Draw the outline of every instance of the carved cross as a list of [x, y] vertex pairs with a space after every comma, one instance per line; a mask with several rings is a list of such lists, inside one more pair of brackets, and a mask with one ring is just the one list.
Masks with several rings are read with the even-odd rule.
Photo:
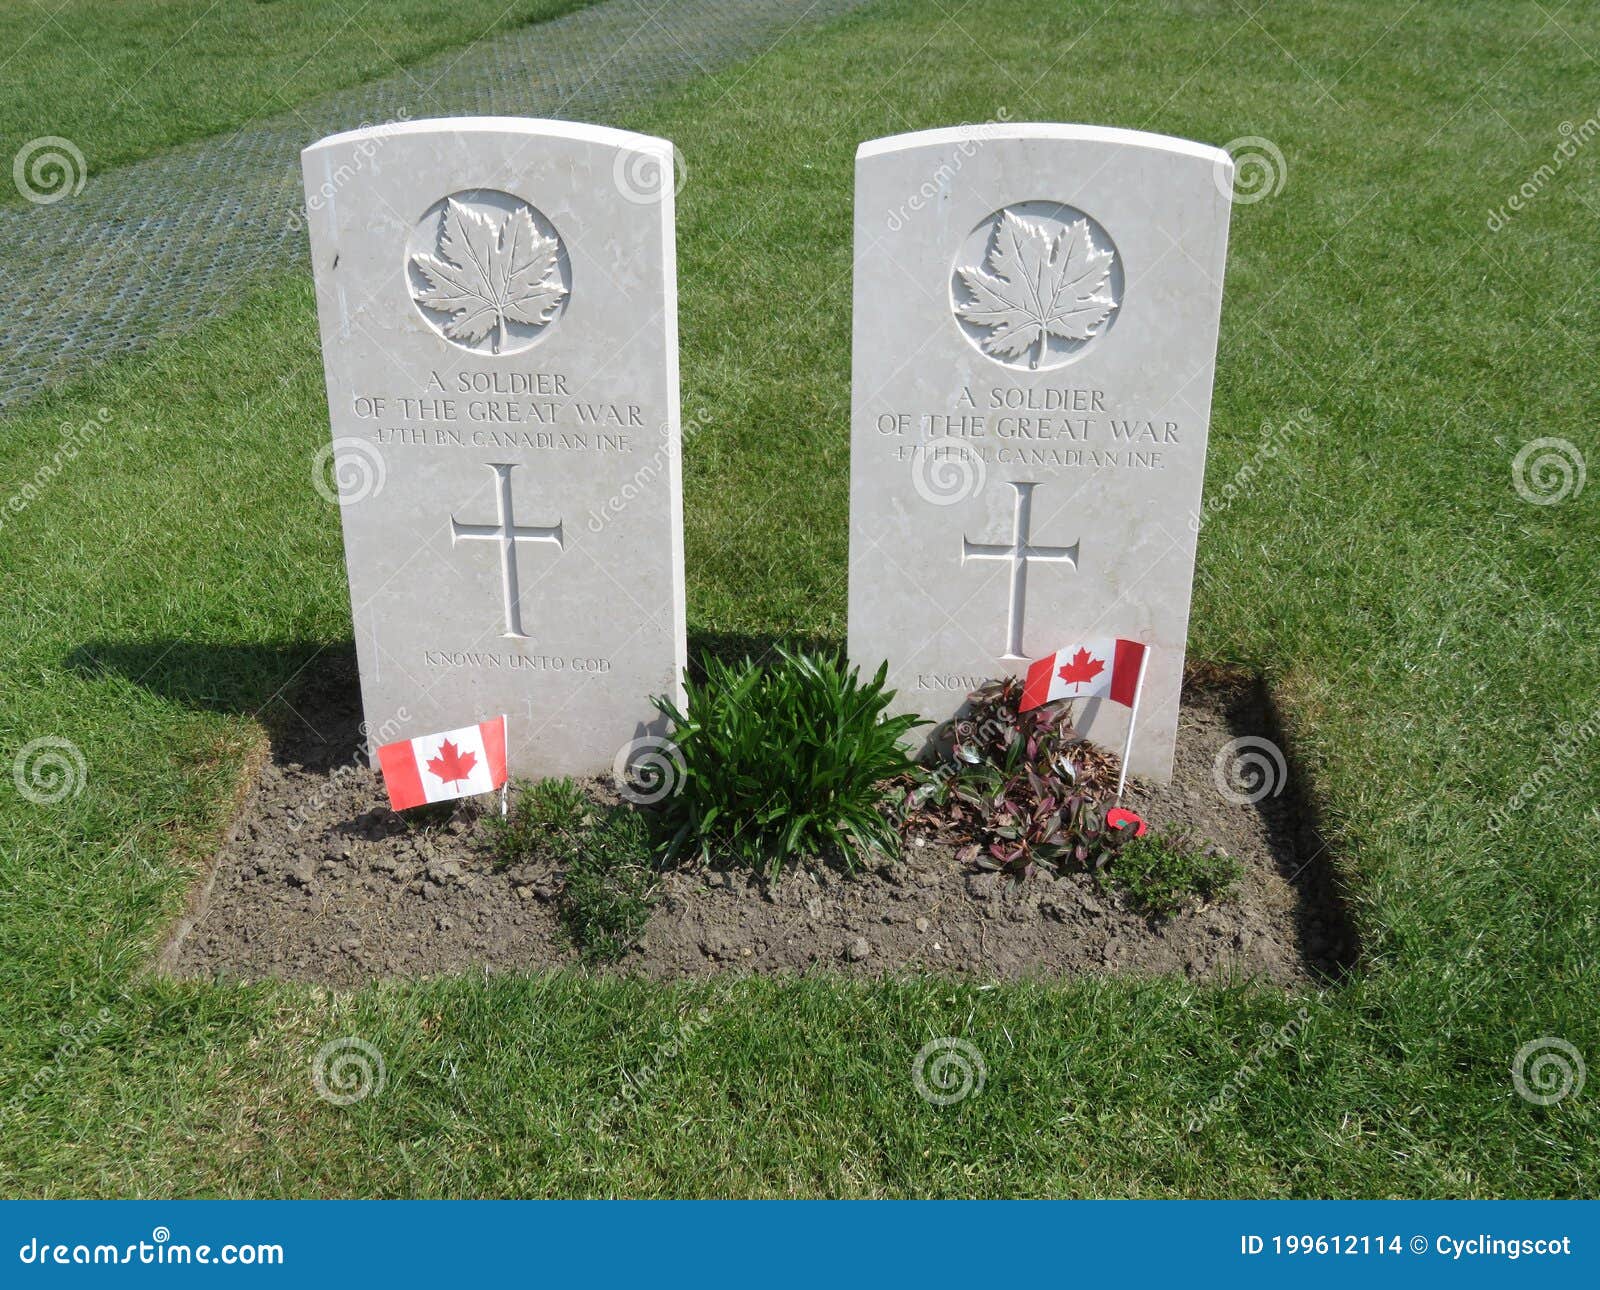
[[1033, 490], [1038, 486], [1036, 482], [1007, 481], [1016, 491], [1012, 540], [1010, 545], [980, 544], [963, 537], [962, 564], [972, 559], [1010, 561], [1011, 567], [1006, 659], [1025, 660], [1028, 656], [1022, 652], [1022, 638], [1025, 610], [1028, 566], [1030, 562], [1063, 563], [1075, 569], [1079, 550], [1079, 542], [1067, 547], [1033, 546], [1030, 541]]
[[552, 527], [520, 527], [515, 524], [510, 476], [515, 464], [492, 463], [489, 467], [496, 473], [498, 488], [497, 523], [492, 525], [463, 523], [451, 516], [452, 545], [464, 540], [497, 541], [500, 545], [501, 574], [506, 629], [502, 635], [511, 638], [526, 638], [521, 619], [517, 548], [517, 542], [551, 542], [564, 550], [563, 527], [559, 521]]

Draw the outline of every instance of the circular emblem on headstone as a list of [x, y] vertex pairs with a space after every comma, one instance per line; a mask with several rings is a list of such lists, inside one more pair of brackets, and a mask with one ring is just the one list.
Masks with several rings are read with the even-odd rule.
[[413, 301], [429, 326], [453, 345], [481, 354], [507, 355], [528, 349], [560, 318], [570, 298], [571, 268], [563, 240], [549, 220], [532, 205], [506, 192], [475, 188], [453, 194], [431, 205], [418, 223], [407, 246], [406, 270]]
[[1020, 370], [1047, 370], [1071, 362], [1113, 326], [1122, 300], [1124, 278], [1120, 255], [1105, 229], [1088, 214], [1060, 202], [1040, 200], [1014, 204], [991, 213], [973, 229], [957, 253], [949, 287], [954, 318], [971, 344], [994, 361]]

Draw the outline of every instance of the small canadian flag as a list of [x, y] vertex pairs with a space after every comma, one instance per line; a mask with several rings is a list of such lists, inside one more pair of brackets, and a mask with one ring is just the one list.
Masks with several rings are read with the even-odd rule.
[[506, 749], [506, 718], [502, 716], [476, 725], [383, 745], [377, 751], [390, 803], [396, 812], [425, 804], [494, 791], [504, 786], [507, 778]]
[[1116, 638], [1104, 638], [1068, 645], [1055, 653], [1032, 663], [1027, 674], [1020, 709], [1026, 711], [1051, 701], [1079, 698], [1105, 698], [1131, 708], [1135, 704], [1148, 647], [1138, 641]]
[[1121, 638], [1100, 638], [1069, 645], [1031, 664], [1026, 675], [1019, 711], [1026, 711], [1057, 700], [1083, 698], [1106, 698], [1131, 709], [1115, 799], [1121, 803], [1149, 649], [1144, 643]]

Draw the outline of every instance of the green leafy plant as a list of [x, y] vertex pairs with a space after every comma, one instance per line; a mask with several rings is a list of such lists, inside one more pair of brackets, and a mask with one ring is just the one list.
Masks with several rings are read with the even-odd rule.
[[886, 665], [864, 684], [857, 670], [832, 657], [782, 651], [771, 666], [750, 660], [731, 666], [711, 658], [703, 683], [689, 683], [682, 711], [664, 699], [657, 704], [674, 725], [671, 737], [683, 762], [682, 784], [662, 805], [671, 834], [668, 857], [696, 849], [704, 859], [721, 850], [775, 877], [786, 864], [806, 856], [836, 855], [850, 865], [867, 852], [897, 852], [898, 823], [882, 808], [891, 782], [915, 767], [900, 742], [921, 721], [911, 715], [886, 716], [895, 692], [885, 689]]
[[489, 817], [489, 843], [498, 863], [505, 867], [534, 860], [552, 861], [562, 869], [563, 881], [557, 907], [564, 927], [582, 956], [590, 962], [616, 961], [637, 941], [649, 918], [658, 877], [649, 819], [636, 810], [596, 802], [570, 779], [551, 779], [515, 787], [507, 817]]
[[1122, 888], [1135, 908], [1160, 918], [1172, 915], [1196, 897], [1209, 900], [1221, 895], [1237, 881], [1242, 871], [1239, 861], [1216, 848], [1203, 849], [1184, 834], [1148, 834], [1122, 845], [1104, 871]]

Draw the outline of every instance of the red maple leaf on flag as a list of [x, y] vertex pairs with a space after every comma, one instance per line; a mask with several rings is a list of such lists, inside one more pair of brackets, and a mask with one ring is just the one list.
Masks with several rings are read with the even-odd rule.
[[1058, 674], [1061, 680], [1069, 684], [1088, 683], [1104, 670], [1105, 662], [1095, 658], [1084, 648], [1080, 647], [1067, 664], [1060, 668]]
[[470, 751], [464, 754], [449, 740], [444, 740], [437, 755], [426, 762], [427, 769], [434, 775], [447, 783], [465, 780], [469, 775], [476, 761], [476, 754]]

